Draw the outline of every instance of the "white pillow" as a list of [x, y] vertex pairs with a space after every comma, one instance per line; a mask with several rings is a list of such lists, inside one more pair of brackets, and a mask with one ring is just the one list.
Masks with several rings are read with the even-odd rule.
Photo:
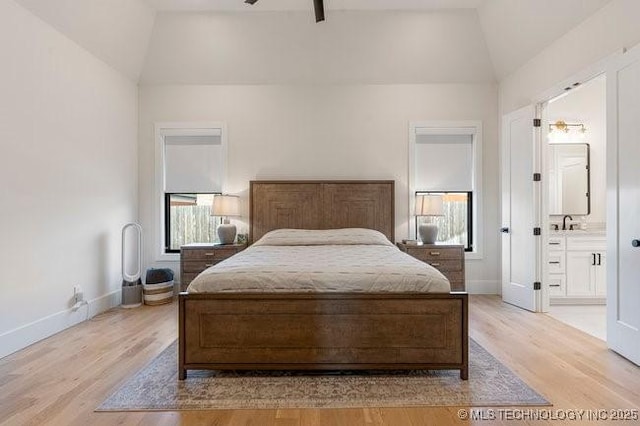
[[372, 229], [356, 228], [346, 228], [342, 229], [318, 230], [294, 229], [280, 229], [269, 232], [253, 244], [255, 246], [278, 246], [289, 245], [293, 246], [316, 245], [376, 245], [395, 246], [380, 232]]

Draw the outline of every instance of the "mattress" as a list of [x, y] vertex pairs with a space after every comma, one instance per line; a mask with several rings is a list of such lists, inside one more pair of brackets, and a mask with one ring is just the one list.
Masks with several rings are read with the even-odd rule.
[[279, 230], [268, 233], [261, 239], [245, 250], [205, 270], [192, 281], [187, 290], [191, 293], [222, 293], [245, 292], [252, 293], [307, 292], [374, 293], [394, 292], [450, 293], [450, 282], [435, 268], [402, 252], [377, 231], [356, 228], [335, 230]]

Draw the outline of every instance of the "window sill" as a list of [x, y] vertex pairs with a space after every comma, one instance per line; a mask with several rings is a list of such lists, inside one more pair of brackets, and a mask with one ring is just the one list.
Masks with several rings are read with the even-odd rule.
[[160, 262], [179, 262], [180, 260], [180, 253], [162, 253], [157, 255], [155, 261]]
[[473, 252], [465, 252], [465, 260], [482, 260], [483, 258], [482, 253], [480, 253], [476, 251], [471, 251]]

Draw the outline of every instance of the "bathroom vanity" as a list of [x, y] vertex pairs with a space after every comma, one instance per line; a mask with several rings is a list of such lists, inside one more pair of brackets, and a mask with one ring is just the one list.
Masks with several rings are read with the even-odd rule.
[[604, 232], [584, 231], [552, 231], [548, 240], [548, 279], [551, 304], [604, 304], [606, 300], [606, 237]]

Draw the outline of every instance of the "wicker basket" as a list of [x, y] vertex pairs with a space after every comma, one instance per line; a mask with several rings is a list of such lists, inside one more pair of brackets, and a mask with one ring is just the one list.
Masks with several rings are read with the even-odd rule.
[[146, 282], [143, 286], [143, 297], [145, 305], [159, 305], [169, 303], [173, 300], [174, 292], [173, 270], [167, 269], [148, 269], [146, 277]]
[[143, 297], [145, 305], [159, 305], [169, 303], [172, 301], [174, 293], [174, 287], [173, 280], [165, 283], [157, 284], [143, 285]]

